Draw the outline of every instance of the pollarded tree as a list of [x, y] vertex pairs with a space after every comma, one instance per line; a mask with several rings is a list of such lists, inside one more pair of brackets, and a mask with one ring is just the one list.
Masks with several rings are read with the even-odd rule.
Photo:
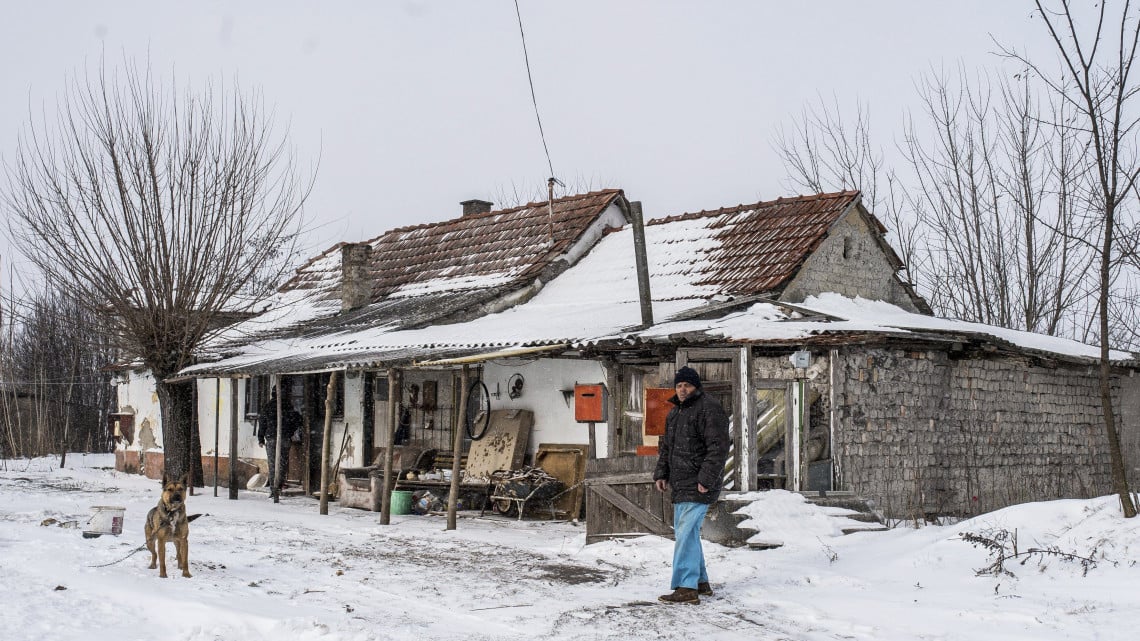
[[312, 180], [301, 174], [283, 136], [278, 134], [258, 95], [209, 87], [181, 90], [176, 82], [157, 82], [149, 70], [125, 63], [122, 68], [72, 80], [59, 105], [57, 118], [28, 122], [9, 166], [3, 198], [15, 244], [54, 286], [109, 318], [127, 355], [137, 359], [154, 374], [162, 418], [166, 471], [178, 475], [190, 471], [197, 456], [192, 450], [193, 385], [168, 380], [193, 361], [195, 350], [231, 313], [243, 311], [233, 301], [258, 299], [255, 284], [280, 282]]

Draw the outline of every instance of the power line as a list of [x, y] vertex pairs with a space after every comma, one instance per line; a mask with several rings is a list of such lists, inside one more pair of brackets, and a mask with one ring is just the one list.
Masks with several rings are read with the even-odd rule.
[[110, 376], [107, 380], [97, 381], [84, 381], [80, 380], [70, 381], [16, 381], [0, 380], [0, 385], [7, 386], [23, 386], [27, 387], [50, 386], [90, 385], [105, 385], [110, 384]]
[[551, 180], [555, 175], [539, 112], [527, 50], [524, 30], [518, 0], [514, 0], [518, 21], [529, 85], [541, 139], [548, 164]]

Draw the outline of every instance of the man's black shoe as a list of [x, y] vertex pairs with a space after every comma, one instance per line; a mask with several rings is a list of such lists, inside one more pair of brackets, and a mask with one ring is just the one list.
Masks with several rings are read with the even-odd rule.
[[714, 593], [709, 582], [700, 582], [698, 584], [697, 591], [699, 595], [704, 596], [713, 596]]

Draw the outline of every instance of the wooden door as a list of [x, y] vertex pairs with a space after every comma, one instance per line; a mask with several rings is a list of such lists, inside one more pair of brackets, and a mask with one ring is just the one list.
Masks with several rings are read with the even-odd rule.
[[743, 385], [747, 384], [748, 377], [746, 371], [748, 367], [747, 348], [695, 348], [678, 350], [676, 357], [676, 367], [688, 366], [697, 370], [701, 377], [703, 391], [717, 398], [729, 418], [729, 428], [731, 437], [730, 450], [724, 473], [724, 490], [752, 490], [750, 482], [751, 474], [741, 470], [750, 470], [753, 466], [745, 430], [741, 427], [748, 424], [743, 402]]
[[608, 377], [607, 384], [610, 396], [609, 447], [609, 457], [636, 455], [639, 447], [645, 445], [644, 435], [644, 394], [646, 388], [670, 387], [673, 373], [671, 365], [620, 364], [614, 363], [607, 366]]

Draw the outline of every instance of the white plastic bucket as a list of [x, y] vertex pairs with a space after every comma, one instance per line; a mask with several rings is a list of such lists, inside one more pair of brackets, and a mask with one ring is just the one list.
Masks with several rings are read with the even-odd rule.
[[93, 534], [106, 534], [119, 535], [122, 533], [125, 508], [114, 506], [92, 506], [92, 515], [88, 522], [88, 527], [86, 531]]

